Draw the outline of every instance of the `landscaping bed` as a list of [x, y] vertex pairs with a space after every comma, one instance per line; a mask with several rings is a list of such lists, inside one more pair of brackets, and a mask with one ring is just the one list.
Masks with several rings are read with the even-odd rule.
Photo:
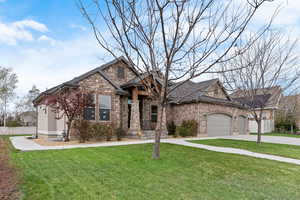
[[278, 144], [262, 142], [261, 144], [258, 144], [254, 141], [235, 140], [225, 139], [210, 139], [206, 140], [198, 140], [188, 141], [195, 143], [208, 145], [222, 147], [227, 147], [243, 149], [248, 150], [253, 152], [269, 154], [298, 159], [300, 159], [300, 146], [283, 144]]
[[161, 159], [155, 160], [151, 159], [152, 149], [151, 144], [125, 146], [43, 151], [21, 152], [11, 150], [11, 154], [16, 165], [22, 172], [22, 181], [21, 190], [23, 199], [33, 200], [62, 199], [132, 199], [186, 199], [268, 199], [300, 199], [300, 173], [300, 166], [244, 156], [220, 153], [199, 149], [163, 143], [161, 147], [162, 155]]
[[[66, 142], [64, 141], [55, 140], [55, 138], [41, 138], [37, 139], [32, 139], [32, 141], [33, 141], [40, 145], [45, 146], [64, 146], [69, 145], [86, 144], [92, 144], [105, 143], [116, 142], [121, 141], [114, 138], [109, 141], [104, 141], [106, 140], [99, 141], [95, 140], [85, 141], [84, 143], [80, 142], [77, 140], [71, 140]], [[122, 138], [121, 142], [122, 141], [137, 141], [137, 139], [134, 139]]]

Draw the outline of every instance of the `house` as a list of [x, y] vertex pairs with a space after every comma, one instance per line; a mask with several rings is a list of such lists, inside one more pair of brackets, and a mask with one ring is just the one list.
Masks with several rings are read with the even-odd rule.
[[238, 103], [234, 102], [224, 89], [218, 79], [210, 80], [196, 83], [191, 81], [171, 84], [169, 89], [173, 91], [168, 100], [168, 107], [161, 113], [157, 101], [151, 99], [141, 83], [141, 77], [146, 79], [148, 74], [138, 75], [135, 69], [122, 57], [120, 57], [71, 80], [43, 92], [34, 100], [38, 115], [38, 133], [47, 135], [58, 134], [66, 130], [66, 117], [58, 120], [55, 113], [43, 103], [43, 99], [48, 95], [54, 93], [62, 87], [77, 87], [80, 89], [84, 88], [94, 95], [95, 106], [86, 108], [84, 118], [93, 122], [106, 123], [112, 123], [126, 130], [128, 137], [148, 138], [154, 136], [154, 131], [157, 125], [157, 119], [162, 115], [162, 121], [165, 137], [167, 133], [167, 123], [174, 121], [175, 125], [180, 125], [182, 121], [192, 119], [198, 121], [198, 136], [218, 136], [229, 135], [248, 134], [248, 128], [247, 109]]
[[21, 119], [20, 120], [24, 126], [35, 126], [36, 122], [36, 113], [33, 111], [25, 111], [27, 112], [23, 112], [17, 116]]
[[[263, 89], [256, 89], [255, 91], [255, 95], [247, 96], [248, 92], [242, 91], [244, 90], [239, 90], [231, 94], [232, 98], [243, 105], [248, 106], [252, 108], [255, 108], [258, 112], [262, 106], [263, 107], [262, 114], [262, 133], [267, 133], [271, 132], [275, 130], [275, 115], [276, 109], [277, 111], [279, 107], [279, 103], [282, 96], [282, 91], [280, 87], [281, 86], [273, 86], [275, 87], [271, 87]], [[257, 133], [258, 126], [256, 121], [255, 120], [253, 115], [252, 115], [250, 111], [248, 115], [249, 117], [249, 131], [255, 133]]]

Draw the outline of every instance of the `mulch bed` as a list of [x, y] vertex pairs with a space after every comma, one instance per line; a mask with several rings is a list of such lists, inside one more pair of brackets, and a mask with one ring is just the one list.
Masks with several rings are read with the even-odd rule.
[[0, 200], [14, 200], [18, 199], [19, 195], [19, 193], [17, 187], [18, 181], [16, 168], [9, 162], [9, 153], [7, 141], [4, 140], [0, 138]]

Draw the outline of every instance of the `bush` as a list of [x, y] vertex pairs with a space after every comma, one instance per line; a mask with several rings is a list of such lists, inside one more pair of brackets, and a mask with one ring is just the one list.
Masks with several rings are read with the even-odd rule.
[[6, 126], [9, 127], [17, 127], [22, 126], [22, 123], [20, 121], [14, 120], [10, 120], [12, 121], [7, 121]]
[[105, 127], [102, 125], [98, 123], [96, 123], [92, 125], [92, 137], [97, 140], [101, 140], [100, 141], [104, 139], [105, 137]]
[[185, 137], [189, 135], [190, 131], [190, 129], [186, 127], [182, 126], [177, 126], [176, 129], [176, 136], [180, 136]]
[[115, 129], [115, 134], [117, 138], [118, 141], [121, 141], [122, 139], [126, 134], [126, 133], [123, 129], [119, 127], [120, 128]]
[[103, 125], [104, 128], [106, 141], [111, 141], [112, 138], [114, 133], [114, 129], [112, 125]]
[[90, 139], [92, 137], [91, 130], [91, 126], [89, 121], [85, 120], [75, 120], [74, 123], [73, 128], [74, 126], [75, 132], [79, 140], [79, 142], [83, 143]]
[[294, 122], [286, 121], [280, 121], [282, 122], [277, 122], [275, 125], [276, 130], [283, 131], [291, 131], [291, 126], [293, 126], [295, 131], [297, 128], [295, 123]]
[[177, 126], [176, 129], [175, 136], [180, 136], [184, 137], [191, 136], [197, 136], [198, 124], [195, 120], [186, 120], [182, 122], [181, 126]]
[[170, 135], [175, 135], [176, 131], [176, 126], [173, 120], [172, 122], [167, 125], [168, 133]]

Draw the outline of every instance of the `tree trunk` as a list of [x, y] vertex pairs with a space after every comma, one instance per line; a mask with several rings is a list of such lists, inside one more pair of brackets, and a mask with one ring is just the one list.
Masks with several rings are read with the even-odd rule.
[[258, 126], [257, 139], [257, 143], [260, 144], [261, 142], [261, 136], [262, 122], [263, 121], [259, 120], [257, 122]]
[[160, 158], [160, 140], [161, 136], [162, 126], [163, 112], [164, 108], [161, 104], [160, 109], [161, 107], [160, 115], [158, 121], [159, 119], [159, 127], [155, 132], [155, 139], [153, 147], [153, 152], [152, 157], [153, 159], [157, 159]]
[[66, 134], [64, 140], [65, 142], [69, 141], [69, 136], [71, 128], [71, 122], [69, 122], [71, 121], [67, 122], [67, 129]]

